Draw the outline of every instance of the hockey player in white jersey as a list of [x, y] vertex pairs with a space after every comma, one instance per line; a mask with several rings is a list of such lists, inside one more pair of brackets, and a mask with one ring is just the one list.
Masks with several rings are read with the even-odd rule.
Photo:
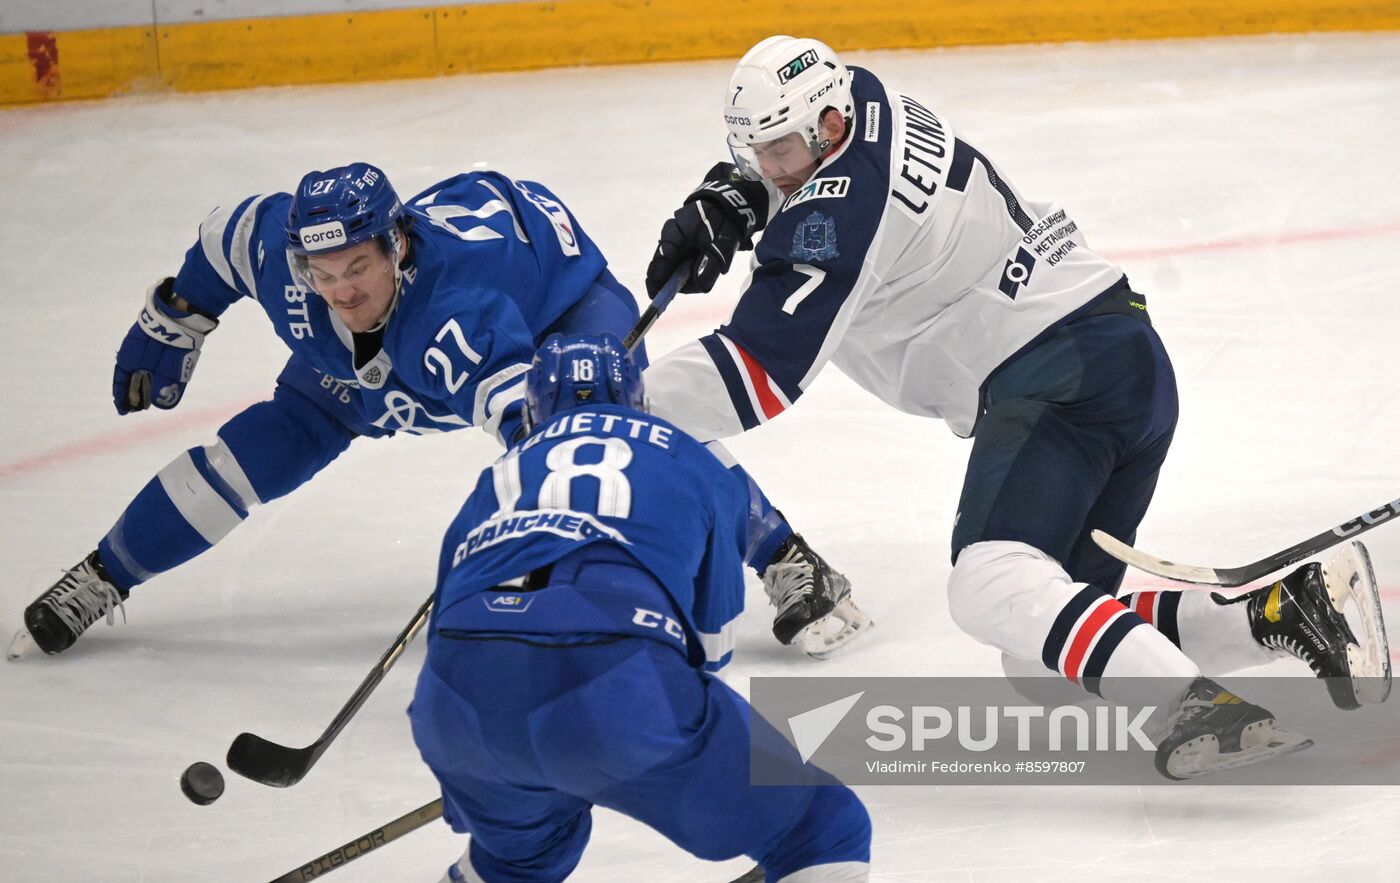
[[[829, 361], [874, 395], [905, 412], [943, 419], [958, 436], [975, 437], [953, 532], [949, 603], [953, 619], [971, 636], [1002, 649], [1009, 673], [1040, 665], [1114, 702], [1153, 704], [1173, 711], [1159, 726], [1158, 766], [1166, 776], [1183, 777], [1282, 755], [1311, 744], [1278, 726], [1266, 710], [1236, 699], [1203, 675], [1288, 654], [1307, 660], [1343, 708], [1381, 700], [1389, 690], [1388, 656], [1371, 569], [1363, 546], [1355, 543], [1326, 570], [1314, 563], [1236, 603], [1177, 592], [1115, 600], [1125, 568], [1091, 543], [1095, 527], [1131, 541], [1151, 497], [1177, 421], [1177, 387], [1167, 353], [1121, 268], [1089, 249], [1074, 217], [1062, 206], [1026, 201], [991, 161], [920, 100], [890, 89], [870, 71], [845, 67], [828, 45], [780, 35], [757, 44], [740, 62], [728, 86], [723, 113], [734, 164], [719, 163], [664, 226], [647, 277], [649, 292], [687, 259], [697, 264], [683, 291], [705, 291], [761, 230], [751, 275], [728, 324], [656, 361], [646, 375], [653, 411], [701, 439], [723, 438], [761, 425], [792, 405]], [[1159, 695], [1124, 694], [1128, 678], [1152, 678]], [[1341, 609], [1349, 597], [1361, 627], [1353, 631]]]

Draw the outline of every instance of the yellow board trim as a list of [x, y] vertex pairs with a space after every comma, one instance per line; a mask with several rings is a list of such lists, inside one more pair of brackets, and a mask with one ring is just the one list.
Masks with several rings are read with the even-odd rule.
[[1138, 0], [1132, 4], [1100, 0], [1051, 0], [1033, 5], [1020, 0], [862, 0], [713, 0], [700, 6], [693, 0], [559, 0], [555, 2], [493, 3], [131, 27], [0, 35], [0, 104], [29, 103], [156, 91], [192, 92], [265, 86], [424, 77], [466, 72], [522, 70], [564, 66], [734, 58], [761, 38], [812, 22], [801, 30], [829, 39], [838, 50], [1344, 31], [1400, 30], [1400, 0], [1194, 0]]

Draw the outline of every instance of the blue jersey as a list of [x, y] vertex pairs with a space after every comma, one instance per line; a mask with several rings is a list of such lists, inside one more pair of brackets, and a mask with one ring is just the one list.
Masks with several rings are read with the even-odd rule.
[[[694, 664], [715, 670], [729, 661], [733, 644], [733, 622], [744, 606], [742, 563], [748, 535], [749, 487], [695, 440], [654, 416], [615, 405], [605, 404], [560, 412], [485, 470], [445, 537], [439, 572], [439, 596], [434, 619], [434, 631], [547, 635], [588, 634], [637, 635], [676, 644]], [[610, 551], [640, 564], [655, 578], [651, 597], [624, 588], [617, 597], [556, 586], [533, 592], [501, 590], [497, 586], [586, 549], [605, 557]]]
[[386, 432], [430, 433], [474, 424], [496, 433], [518, 420], [523, 392], [523, 375], [546, 328], [581, 299], [606, 268], [606, 260], [562, 204], [543, 186], [490, 172], [473, 172], [442, 181], [405, 203], [409, 246], [399, 299], [382, 334], [378, 352], [355, 357], [353, 336], [318, 295], [301, 287], [287, 263], [285, 223], [292, 196], [284, 193], [250, 197], [231, 209], [218, 208], [201, 224], [199, 241], [189, 251], [176, 280], [176, 292], [202, 313], [217, 316], [241, 297], [259, 302], [280, 338], [316, 371], [347, 386], [365, 423]]

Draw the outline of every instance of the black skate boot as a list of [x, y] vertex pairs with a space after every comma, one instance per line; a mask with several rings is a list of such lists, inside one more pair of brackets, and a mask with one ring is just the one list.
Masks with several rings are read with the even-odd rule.
[[7, 654], [10, 659], [17, 659], [25, 653], [31, 643], [47, 654], [57, 654], [69, 648], [85, 630], [105, 615], [109, 624], [114, 623], [115, 611], [122, 606], [128, 594], [116, 586], [95, 549], [89, 556], [64, 574], [62, 578], [27, 607], [24, 613], [25, 628], [17, 634]]
[[824, 658], [847, 644], [872, 622], [852, 601], [849, 579], [833, 569], [795, 532], [779, 548], [761, 576], [770, 601], [777, 609], [773, 629], [774, 636], [784, 645], [796, 645], [811, 657]]
[[[1389, 652], [1379, 598], [1368, 555], [1362, 543], [1351, 542], [1325, 564], [1309, 563], [1268, 587], [1251, 592], [1233, 602], [1246, 602], [1252, 635], [1262, 646], [1303, 660], [1325, 683], [1333, 701], [1342, 710], [1383, 702], [1391, 688]], [[1356, 603], [1351, 617], [1358, 627], [1355, 633], [1342, 610], [1348, 597]]]
[[1248, 765], [1302, 750], [1311, 746], [1312, 740], [1280, 728], [1269, 711], [1245, 701], [1209, 679], [1201, 677], [1191, 683], [1166, 722], [1167, 734], [1158, 745], [1155, 761], [1156, 768], [1166, 778], [1180, 780]]

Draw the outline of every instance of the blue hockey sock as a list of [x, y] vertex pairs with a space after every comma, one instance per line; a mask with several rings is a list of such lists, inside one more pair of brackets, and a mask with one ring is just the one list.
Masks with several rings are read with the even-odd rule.
[[784, 516], [775, 508], [755, 481], [720, 442], [714, 441], [705, 445], [730, 471], [742, 479], [748, 487], [750, 493], [749, 516], [749, 540], [745, 555], [745, 561], [752, 569], [761, 574], [775, 556], [778, 549], [794, 532]]
[[144, 486], [97, 547], [102, 561], [121, 589], [129, 589], [208, 550], [245, 519], [249, 508], [260, 501], [222, 440], [210, 446], [193, 448], [181, 454]]

